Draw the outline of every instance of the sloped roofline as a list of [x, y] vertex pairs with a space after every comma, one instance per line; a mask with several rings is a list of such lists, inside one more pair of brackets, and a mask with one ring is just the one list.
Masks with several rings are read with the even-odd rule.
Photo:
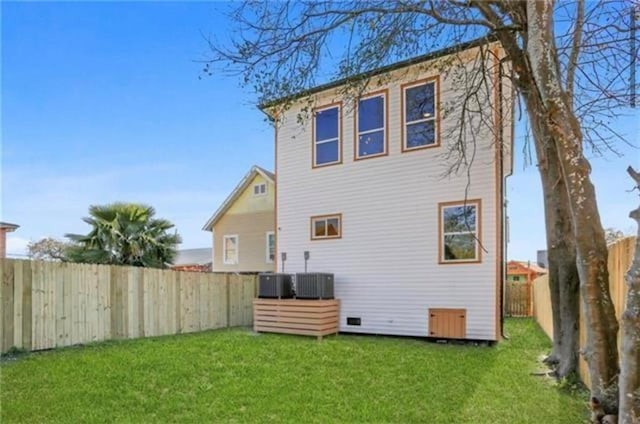
[[256, 165], [254, 165], [235, 188], [211, 217], [205, 224], [202, 229], [205, 231], [212, 231], [213, 227], [217, 222], [227, 211], [244, 191], [250, 184], [256, 175], [260, 175], [273, 184], [275, 183], [275, 174]]
[[497, 35], [489, 33], [485, 36], [451, 46], [422, 55], [411, 58], [365, 72], [349, 77], [336, 80], [287, 96], [267, 101], [258, 105], [258, 108], [266, 114], [271, 116], [268, 109], [288, 101], [293, 101], [308, 96], [345, 85], [355, 80], [366, 79], [406, 67], [469, 49], [497, 41]]
[[0, 222], [0, 228], [3, 229], [7, 230], [7, 232], [11, 232], [16, 230], [16, 229], [20, 227], [19, 225], [6, 222]]

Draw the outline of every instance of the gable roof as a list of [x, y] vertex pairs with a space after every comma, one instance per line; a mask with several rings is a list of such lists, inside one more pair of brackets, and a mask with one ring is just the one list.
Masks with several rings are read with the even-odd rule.
[[258, 175], [260, 175], [273, 184], [275, 183], [275, 174], [256, 165], [254, 165], [235, 188], [213, 215], [205, 224], [202, 229], [206, 231], [211, 231], [217, 222], [226, 212], [231, 206], [250, 184], [253, 179]]
[[266, 101], [258, 105], [258, 108], [266, 114], [271, 115], [267, 109], [282, 103], [295, 100], [331, 89], [339, 87], [355, 80], [366, 79], [393, 71], [399, 69], [459, 52], [493, 42], [497, 40], [497, 35], [490, 33], [485, 36], [444, 48], [425, 54], [410, 58], [345, 78], [339, 79], [298, 92], [291, 95]]

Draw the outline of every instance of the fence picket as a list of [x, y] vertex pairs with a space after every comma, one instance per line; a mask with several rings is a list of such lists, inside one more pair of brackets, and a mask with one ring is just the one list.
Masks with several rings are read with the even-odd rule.
[[255, 275], [233, 275], [218, 273], [203, 273], [139, 268], [6, 259], [0, 262], [0, 308], [0, 352], [7, 352], [13, 345], [31, 351], [98, 341], [184, 333], [239, 325], [252, 326], [252, 302], [256, 292], [257, 279]]

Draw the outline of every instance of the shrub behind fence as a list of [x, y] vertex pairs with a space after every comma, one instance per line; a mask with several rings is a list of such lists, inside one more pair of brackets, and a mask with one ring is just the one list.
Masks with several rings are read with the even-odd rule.
[[193, 332], [227, 327], [252, 325], [252, 301], [256, 293], [256, 275], [186, 272], [144, 268], [16, 260], [0, 260], [0, 273], [2, 280], [0, 287], [0, 352], [5, 353], [12, 347], [27, 350], [38, 350], [113, 339], [127, 339]]

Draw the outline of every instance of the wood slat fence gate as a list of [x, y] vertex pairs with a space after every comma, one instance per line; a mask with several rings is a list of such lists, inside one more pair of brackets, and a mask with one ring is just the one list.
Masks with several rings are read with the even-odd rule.
[[505, 315], [513, 317], [529, 317], [533, 315], [533, 307], [532, 284], [524, 282], [517, 282], [507, 281], [505, 285], [505, 301], [504, 305], [505, 309]]
[[238, 326], [251, 326], [253, 322], [252, 302], [257, 292], [257, 275], [241, 274], [186, 272], [144, 268], [0, 259], [0, 353], [6, 352], [12, 347], [32, 351], [114, 339], [128, 339], [194, 332], [205, 330]]

